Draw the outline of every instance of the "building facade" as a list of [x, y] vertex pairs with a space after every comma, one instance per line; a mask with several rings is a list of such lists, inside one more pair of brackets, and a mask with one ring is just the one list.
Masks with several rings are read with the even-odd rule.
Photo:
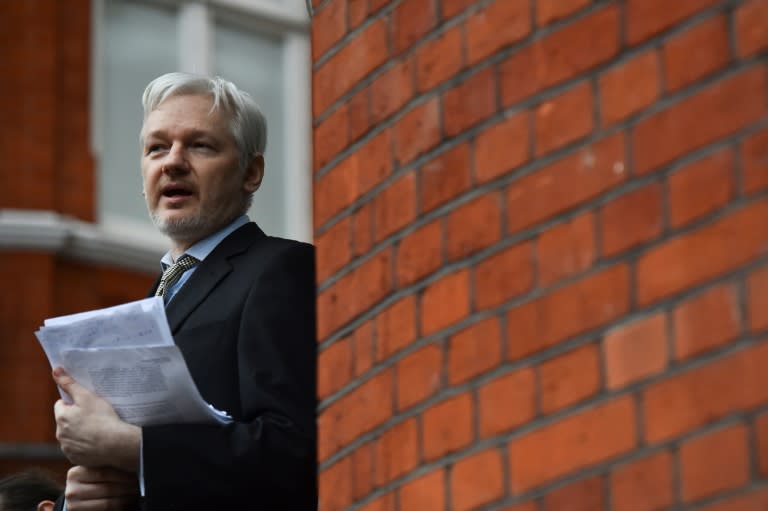
[[[67, 466], [56, 447], [51, 407], [57, 395], [33, 331], [48, 317], [121, 303], [143, 296], [155, 275], [162, 247], [132, 209], [139, 199], [138, 174], [118, 153], [135, 143], [136, 111], [122, 110], [120, 87], [135, 74], [179, 69], [237, 73], [251, 68], [231, 58], [257, 59], [270, 72], [242, 78], [281, 109], [276, 114], [275, 161], [284, 171], [269, 194], [281, 215], [261, 214], [274, 233], [314, 239], [318, 252], [318, 402], [320, 505], [321, 511], [539, 511], [760, 510], [768, 505], [768, 243], [768, 0], [314, 0], [311, 26], [303, 16], [303, 2], [260, 0], [26, 0], [0, 3], [3, 77], [0, 103], [0, 369], [5, 420], [0, 421], [0, 474], [42, 464], [62, 474]], [[175, 31], [169, 42], [147, 39], [158, 51], [126, 46], [123, 38], [140, 26]], [[127, 74], [136, 54], [152, 65]], [[302, 149], [309, 146], [311, 112], [312, 162], [303, 162]]]

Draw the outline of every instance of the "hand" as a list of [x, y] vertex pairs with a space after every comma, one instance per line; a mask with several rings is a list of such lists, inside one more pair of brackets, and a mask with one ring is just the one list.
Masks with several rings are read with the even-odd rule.
[[69, 405], [60, 399], [54, 404], [54, 411], [57, 425], [56, 437], [65, 455], [73, 464], [94, 467], [108, 466], [134, 473], [138, 470], [141, 435], [141, 428], [122, 421], [108, 402], [81, 386], [58, 366], [53, 372], [53, 380], [72, 397], [73, 403]]
[[76, 466], [68, 470], [64, 495], [68, 511], [91, 511], [132, 510], [137, 508], [138, 492], [138, 482], [135, 475], [107, 467], [93, 468], [81, 466]]

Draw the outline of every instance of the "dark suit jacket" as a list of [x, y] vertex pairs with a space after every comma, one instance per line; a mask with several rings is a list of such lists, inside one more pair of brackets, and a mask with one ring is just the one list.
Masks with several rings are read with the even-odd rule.
[[224, 239], [200, 265], [167, 306], [166, 311], [173, 336], [204, 399], [235, 418], [234, 426], [174, 425], [145, 427], [142, 432], [146, 511], [162, 511], [200, 509], [260, 509], [313, 510], [317, 509], [315, 412], [316, 406], [316, 341], [314, 251], [311, 245], [267, 236], [253, 223], [246, 224]]
[[204, 399], [233, 416], [235, 423], [227, 427], [206, 425], [171, 425], [143, 427], [142, 449], [146, 495], [143, 504], [145, 511], [250, 509], [308, 511], [317, 509], [315, 408], [316, 404], [316, 353], [314, 248], [307, 244], [267, 236], [253, 223], [246, 224], [225, 238], [201, 264], [168, 305], [166, 311], [173, 336]]

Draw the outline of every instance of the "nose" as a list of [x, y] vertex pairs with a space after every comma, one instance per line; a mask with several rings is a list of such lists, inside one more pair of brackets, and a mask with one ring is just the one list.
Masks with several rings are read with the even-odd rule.
[[164, 157], [162, 163], [162, 171], [169, 174], [182, 174], [189, 171], [189, 166], [182, 144], [173, 144]]

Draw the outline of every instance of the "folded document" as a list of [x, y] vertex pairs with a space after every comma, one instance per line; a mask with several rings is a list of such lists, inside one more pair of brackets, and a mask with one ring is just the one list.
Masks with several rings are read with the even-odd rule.
[[[153, 297], [109, 308], [47, 319], [42, 327], [35, 332], [52, 367], [61, 366], [80, 384], [108, 401], [123, 420], [139, 426], [156, 424], [191, 423], [227, 424], [233, 420], [225, 413], [217, 410], [203, 400], [190, 374], [180, 350], [174, 343], [167, 321], [162, 297]], [[63, 399], [71, 403], [71, 398], [60, 390]]]

